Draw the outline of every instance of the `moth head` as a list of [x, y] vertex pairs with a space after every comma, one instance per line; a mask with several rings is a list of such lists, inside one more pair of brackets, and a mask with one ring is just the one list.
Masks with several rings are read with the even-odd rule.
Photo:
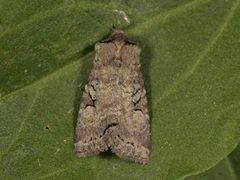
[[134, 44], [135, 46], [135, 43], [129, 40], [123, 32], [119, 30], [115, 30], [113, 34], [110, 37], [103, 41], [100, 42], [103, 43], [112, 43], [116, 45], [114, 46], [118, 47], [116, 48], [120, 50], [122, 46], [124, 46], [126, 44]]

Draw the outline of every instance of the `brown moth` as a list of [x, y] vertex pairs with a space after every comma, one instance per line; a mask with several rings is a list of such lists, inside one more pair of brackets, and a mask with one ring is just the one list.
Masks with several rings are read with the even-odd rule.
[[75, 133], [73, 150], [76, 156], [83, 157], [94, 155], [107, 150], [109, 148], [118, 156], [133, 161], [141, 163], [147, 163], [150, 157], [151, 145], [150, 133], [149, 116], [146, 94], [139, 56], [141, 51], [137, 45], [126, 37], [122, 31], [115, 31], [109, 38], [95, 45], [96, 54], [90, 71], [83, 95], [78, 117]]

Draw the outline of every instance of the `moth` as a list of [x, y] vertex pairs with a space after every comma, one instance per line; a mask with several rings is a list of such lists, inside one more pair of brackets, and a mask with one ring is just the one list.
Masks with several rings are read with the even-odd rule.
[[115, 31], [110, 37], [95, 45], [96, 54], [84, 90], [77, 121], [75, 132], [73, 150], [75, 155], [79, 157], [85, 157], [98, 154], [110, 148], [113, 153], [120, 157], [139, 163], [147, 163], [150, 156], [151, 146], [150, 125], [149, 114], [143, 76], [139, 57], [141, 50], [136, 44], [128, 39], [122, 31]]

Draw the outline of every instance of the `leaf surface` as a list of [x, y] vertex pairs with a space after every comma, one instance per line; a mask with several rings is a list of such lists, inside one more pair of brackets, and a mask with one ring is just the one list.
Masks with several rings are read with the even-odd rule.
[[[8, 1], [2, 0], [0, 4], [0, 71], [0, 174], [0, 178], [43, 179], [47, 178], [54, 179], [140, 179], [178, 179], [207, 170], [214, 166], [235, 149], [240, 139], [240, 80], [240, 36], [239, 32], [240, 26], [240, 0], [219, 1], [201, 0], [192, 1], [186, 0], [178, 2], [172, 0], [168, 1], [110, 1], [51, 1], [47, 0], [29, 3], [25, 0]], [[84, 158], [76, 158], [72, 152], [72, 140], [82, 93], [94, 55], [94, 44], [108, 37], [113, 26], [124, 31], [129, 38], [137, 43], [142, 50], [141, 59], [151, 118], [152, 146], [152, 153], [148, 165], [137, 164], [117, 157], [109, 151], [95, 156]]]

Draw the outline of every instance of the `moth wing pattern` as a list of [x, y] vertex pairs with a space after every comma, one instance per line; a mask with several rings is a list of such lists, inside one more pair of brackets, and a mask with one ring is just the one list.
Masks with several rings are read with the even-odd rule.
[[102, 152], [109, 148], [117, 155], [122, 158], [141, 163], [147, 163], [149, 159], [151, 150], [151, 142], [149, 116], [146, 94], [139, 56], [141, 51], [138, 46], [127, 38], [122, 31], [116, 31], [107, 39], [95, 45], [96, 54], [83, 95], [78, 117], [74, 140], [74, 153], [80, 157], [84, 157]]
[[146, 94], [139, 56], [140, 54], [140, 50], [137, 46], [133, 44], [123, 46], [121, 56], [122, 62], [131, 62], [127, 64], [128, 70], [124, 69], [124, 78], [129, 83], [126, 87], [122, 89], [123, 94], [126, 96], [123, 100], [123, 105], [122, 109], [126, 112], [121, 114], [121, 120], [118, 125], [118, 129], [116, 130], [114, 135], [112, 136], [113, 142], [111, 146], [112, 151], [120, 157], [131, 160], [136, 162], [145, 163], [149, 160], [151, 145], [150, 135], [149, 116]]
[[94, 82], [96, 86], [97, 81], [93, 81], [94, 75], [95, 62], [93, 62], [93, 64], [90, 70], [87, 83], [85, 86], [82, 99], [79, 110], [77, 123], [75, 131], [76, 132], [74, 138], [74, 149], [73, 149], [76, 156], [81, 157], [86, 157], [90, 155], [94, 155], [104, 151], [108, 149], [107, 145], [106, 144], [103, 140], [102, 138], [102, 134], [98, 133], [103, 132], [102, 127], [98, 120], [98, 116], [95, 104], [94, 103], [96, 99], [96, 94], [94, 84]]

